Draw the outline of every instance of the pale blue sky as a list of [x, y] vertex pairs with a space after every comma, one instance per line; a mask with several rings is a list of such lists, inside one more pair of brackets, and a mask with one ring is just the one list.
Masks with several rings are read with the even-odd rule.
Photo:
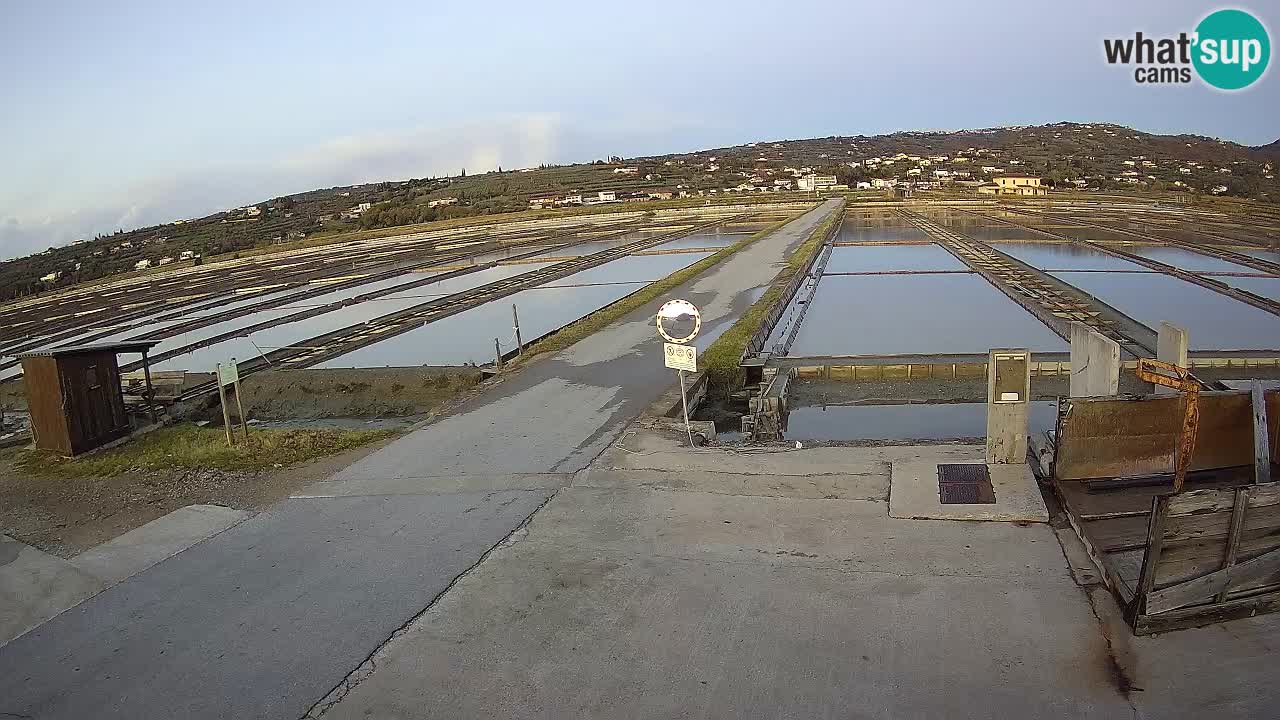
[[971, 3], [751, 2], [549, 3], [309, 2], [240, 2], [7, 0], [0, 11], [0, 258], [18, 255], [98, 231], [161, 222], [316, 187], [489, 169], [687, 150], [769, 139], [1054, 122], [1060, 120], [1111, 121], [1155, 132], [1193, 132], [1253, 144], [1272, 142], [1280, 133], [1275, 72], [1244, 93], [1226, 94], [1195, 86], [1138, 87], [1129, 72], [1102, 61], [1102, 38], [1189, 30], [1217, 4], [1186, 2]]

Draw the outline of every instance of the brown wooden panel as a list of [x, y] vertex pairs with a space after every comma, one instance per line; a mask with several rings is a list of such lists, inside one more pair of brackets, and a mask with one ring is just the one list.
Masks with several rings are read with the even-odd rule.
[[1102, 552], [1113, 552], [1146, 547], [1149, 514], [1143, 515], [1104, 519], [1089, 521], [1083, 525], [1084, 531]]
[[25, 390], [36, 446], [66, 455], [72, 454], [72, 450], [66, 417], [63, 408], [62, 391], [55, 359], [51, 357], [36, 356], [23, 358], [22, 362]]
[[[1172, 472], [1175, 449], [1180, 432], [1183, 415], [1181, 396], [1149, 396], [1141, 398], [1080, 398], [1064, 400], [1059, 420], [1055, 458], [1055, 478], [1065, 480], [1142, 476]], [[1248, 392], [1206, 392], [1200, 394], [1200, 423], [1196, 448], [1190, 469], [1195, 470], [1251, 465], [1253, 461], [1252, 401]], [[1276, 441], [1278, 415], [1268, 413], [1268, 424], [1273, 446]], [[1268, 403], [1275, 405], [1276, 391], [1267, 393]]]
[[[1231, 512], [1216, 512], [1167, 518], [1165, 525], [1165, 543], [1170, 544], [1181, 541], [1214, 539], [1221, 540], [1226, 538], [1229, 530]], [[1248, 510], [1243, 523], [1244, 532], [1262, 531], [1280, 527], [1280, 506], [1271, 505], [1265, 507]]]
[[1236, 590], [1244, 584], [1269, 583], [1270, 579], [1280, 572], [1280, 551], [1273, 551], [1232, 566], [1210, 572], [1152, 593], [1147, 599], [1147, 612], [1154, 614], [1190, 605], [1209, 603], [1219, 592]]
[[[1233, 509], [1235, 494], [1233, 489], [1202, 489], [1181, 493], [1170, 498], [1169, 511], [1171, 516], [1202, 514], [1208, 512], [1229, 512]], [[1280, 481], [1258, 485], [1249, 485], [1248, 508], [1259, 508], [1280, 505]]]
[[129, 433], [130, 424], [124, 408], [116, 357], [113, 352], [69, 355], [57, 358], [59, 381], [63, 389], [64, 407], [71, 455], [89, 451]]

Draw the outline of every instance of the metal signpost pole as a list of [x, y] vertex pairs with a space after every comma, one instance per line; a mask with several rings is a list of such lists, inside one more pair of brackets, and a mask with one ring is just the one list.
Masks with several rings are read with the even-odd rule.
[[690, 447], [694, 446], [688, 411], [687, 395], [685, 383], [685, 372], [681, 368], [678, 372], [681, 390], [684, 420]]
[[[658, 333], [667, 341], [664, 345], [664, 360], [666, 367], [678, 370], [679, 379], [686, 432], [690, 447], [695, 446], [689, 416], [687, 390], [685, 379], [685, 371], [696, 372], [696, 348], [689, 344], [698, 334], [701, 324], [700, 313], [696, 307], [687, 301], [681, 300], [673, 300], [664, 303], [657, 314], [656, 322]], [[672, 335], [663, 324], [664, 319], [678, 321], [686, 318], [691, 319], [694, 327], [685, 334]]]

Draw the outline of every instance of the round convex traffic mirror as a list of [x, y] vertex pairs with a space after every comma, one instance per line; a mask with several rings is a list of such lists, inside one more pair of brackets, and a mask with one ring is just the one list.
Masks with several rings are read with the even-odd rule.
[[673, 300], [665, 303], [659, 310], [657, 314], [656, 323], [659, 334], [668, 341], [674, 343], [688, 343], [696, 337], [700, 329], [701, 322], [699, 310], [690, 302], [683, 300]]

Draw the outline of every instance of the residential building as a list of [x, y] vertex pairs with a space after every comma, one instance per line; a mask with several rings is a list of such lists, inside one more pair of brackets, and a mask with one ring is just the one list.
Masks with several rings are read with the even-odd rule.
[[140, 270], [145, 269], [151, 267], [152, 263], [149, 259], [145, 259], [138, 261], [135, 265], [135, 269]]
[[[993, 178], [996, 188], [996, 192], [988, 194], [1023, 196], [1042, 196], [1047, 195], [1047, 189], [1041, 183], [1041, 178], [1023, 175], [1007, 175]], [[978, 190], [983, 193], [982, 188]]]
[[448, 197], [427, 201], [428, 208], [444, 207], [458, 204], [458, 199], [455, 197]]
[[43, 282], [50, 283], [55, 282], [61, 277], [62, 273], [59, 271], [53, 271], [41, 277], [40, 280]]
[[797, 184], [797, 189], [803, 191], [816, 191], [827, 190], [838, 183], [835, 175], [821, 175], [809, 174], [798, 179]]

